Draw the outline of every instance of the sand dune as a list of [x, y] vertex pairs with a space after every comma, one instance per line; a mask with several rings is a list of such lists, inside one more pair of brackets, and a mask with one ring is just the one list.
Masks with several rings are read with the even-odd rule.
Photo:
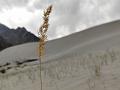
[[[119, 47], [120, 43], [120, 21], [116, 21], [114, 22], [113, 22], [105, 24], [91, 28], [88, 29], [80, 32], [69, 35], [69, 36], [54, 40], [48, 41], [46, 47], [46, 59], [47, 61], [55, 59], [66, 55], [66, 56], [72, 53], [80, 53], [78, 54], [82, 55], [86, 53], [102, 50], [107, 49], [113, 47]], [[15, 61], [21, 59], [19, 60], [38, 58], [37, 50], [38, 48], [38, 43], [29, 43], [27, 44], [19, 45], [12, 47], [6, 49], [1, 52], [0, 53], [0, 63], [2, 63], [6, 61]]]
[[[120, 82], [120, 78], [119, 80], [120, 74], [120, 25], [120, 21], [117, 21], [113, 22], [94, 27], [88, 29], [62, 38], [50, 41], [47, 42], [46, 47], [46, 57], [42, 64], [43, 88], [45, 90], [114, 90], [119, 90], [120, 88], [119, 84]], [[40, 85], [39, 76], [39, 66], [36, 64], [31, 64], [27, 63], [29, 64], [23, 64], [18, 67], [14, 67], [11, 69], [7, 70], [5, 74], [0, 74], [0, 89], [3, 90], [40, 90], [40, 88], [39, 83]], [[22, 61], [32, 59], [36, 59], [38, 58], [37, 51], [37, 47], [38, 43], [27, 43], [29, 44], [25, 44], [12, 47], [6, 49], [1, 52], [0, 53], [0, 64], [6, 64], [4, 63], [9, 62], [13, 65], [15, 61]]]

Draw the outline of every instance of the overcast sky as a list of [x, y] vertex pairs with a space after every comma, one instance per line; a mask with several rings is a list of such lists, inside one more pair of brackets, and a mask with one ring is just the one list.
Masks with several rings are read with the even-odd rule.
[[42, 14], [44, 9], [47, 8], [48, 5], [52, 4], [53, 6], [53, 11], [50, 17], [50, 25], [48, 33], [48, 38], [51, 39], [58, 38], [71, 33], [83, 30], [92, 26], [98, 25], [102, 23], [110, 22], [111, 21], [120, 19], [120, 0], [0, 0], [0, 22], [6, 25], [11, 28], [15, 28], [19, 26], [22, 27], [26, 27], [27, 29], [28, 30], [37, 35], [37, 31], [39, 27], [42, 22]]

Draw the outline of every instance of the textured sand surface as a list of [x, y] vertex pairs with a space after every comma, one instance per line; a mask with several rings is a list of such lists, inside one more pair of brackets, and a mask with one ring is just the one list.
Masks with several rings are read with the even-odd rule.
[[[114, 22], [95, 27], [89, 29], [81, 32], [77, 33], [71, 35], [60, 39], [54, 40], [47, 42], [46, 49], [46, 57], [44, 62], [43, 60], [42, 68], [43, 86], [43, 90], [120, 90], [120, 84], [119, 86], [120, 80], [120, 21], [115, 21], [117, 22]], [[1, 65], [7, 63], [5, 62], [10, 62], [10, 67], [13, 67], [5, 72], [7, 73], [0, 73], [0, 90], [40, 90], [40, 87], [39, 72], [40, 74], [38, 62], [25, 63], [20, 65], [16, 65], [15, 62], [18, 61], [22, 61], [30, 59], [34, 59], [38, 58], [36, 50], [37, 50], [37, 43], [29, 43], [27, 44], [19, 45], [14, 47], [8, 48], [0, 52], [0, 63]]]
[[[62, 57], [58, 59], [55, 60], [55, 61], [42, 64], [42, 68], [43, 86], [44, 90], [88, 90], [120, 90], [120, 84], [119, 86], [120, 80], [120, 51], [118, 48], [114, 48], [108, 50], [96, 52], [97, 53], [90, 53], [82, 56], [77, 53], [75, 54], [73, 54], [67, 57]], [[39, 66], [35, 64], [36, 65], [30, 64], [32, 65], [27, 65], [23, 64], [23, 65], [7, 70], [5, 74], [0, 74], [0, 90], [40, 90], [39, 70]]]

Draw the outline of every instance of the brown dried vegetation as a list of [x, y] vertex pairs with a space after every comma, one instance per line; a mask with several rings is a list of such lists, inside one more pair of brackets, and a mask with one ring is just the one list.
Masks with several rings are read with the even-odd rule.
[[39, 55], [40, 57], [44, 55], [46, 53], [44, 53], [46, 38], [47, 40], [47, 34], [46, 33], [48, 29], [49, 23], [48, 24], [49, 20], [49, 16], [52, 10], [52, 5], [50, 5], [44, 12], [44, 14], [43, 21], [44, 19], [43, 23], [39, 29], [39, 32], [38, 33], [40, 41], [39, 42]]
[[43, 16], [44, 14], [43, 19], [43, 23], [39, 29], [38, 33], [39, 37], [39, 53], [40, 67], [40, 76], [41, 90], [42, 90], [42, 78], [41, 67], [42, 69], [41, 65], [41, 61], [45, 53], [44, 50], [45, 52], [45, 43], [47, 38], [47, 34], [46, 33], [48, 29], [49, 23], [48, 24], [49, 20], [49, 16], [52, 10], [52, 5], [51, 5], [45, 10]]

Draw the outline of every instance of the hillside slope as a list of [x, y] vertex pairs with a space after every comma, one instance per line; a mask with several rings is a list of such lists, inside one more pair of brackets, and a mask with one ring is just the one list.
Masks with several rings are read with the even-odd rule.
[[32, 33], [27, 31], [24, 27], [20, 28], [22, 27], [19, 27], [15, 29], [11, 29], [6, 26], [2, 24], [0, 24], [0, 39], [1, 37], [0, 42], [0, 51], [8, 47], [17, 45], [26, 43], [31, 42], [37, 42], [39, 40], [38, 37], [37, 37], [33, 34]]
[[[120, 44], [120, 21], [117, 21], [113, 22], [105, 24], [88, 29], [77, 33], [75, 33], [66, 37], [61, 38], [59, 39], [48, 41], [46, 45], [46, 59], [47, 61], [56, 59], [57, 58], [64, 56], [66, 56], [73, 53], [80, 53], [78, 54], [82, 55], [86, 53], [102, 50], [108, 49], [114, 47], [112, 48], [117, 47], [119, 48]], [[38, 57], [38, 43], [36, 42], [34, 43], [30, 43], [19, 45], [12, 47], [6, 49], [1, 52], [0, 53], [0, 58], [2, 58], [0, 62], [1, 63], [3, 61], [11, 61], [11, 60], [15, 61], [17, 59], [15, 58], [26, 59], [37, 59]]]
[[[120, 21], [117, 21], [113, 22], [90, 28], [81, 32], [75, 33], [66, 37], [50, 41], [47, 42], [46, 47], [46, 56], [43, 62], [42, 66], [43, 86], [44, 90], [119, 90], [120, 88], [119, 84], [120, 82], [120, 49]], [[38, 44], [37, 42], [35, 43], [30, 43], [19, 45], [12, 47], [6, 49], [0, 52], [0, 65], [3, 65], [0, 69], [0, 78], [1, 80], [0, 85], [0, 89], [5, 90], [38, 90], [40, 89], [39, 72], [38, 58], [37, 51]], [[22, 62], [27, 60], [27, 61], [31, 60], [35, 61], [31, 62], [19, 64], [14, 63], [17, 61]], [[7, 71], [2, 71], [5, 70]]]

